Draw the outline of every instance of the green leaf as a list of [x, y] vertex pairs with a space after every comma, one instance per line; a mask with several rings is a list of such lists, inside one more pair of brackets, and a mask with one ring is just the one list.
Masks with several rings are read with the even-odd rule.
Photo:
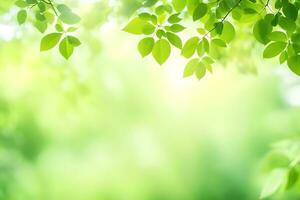
[[273, 41], [278, 41], [285, 42], [287, 41], [287, 37], [285, 33], [279, 31], [275, 31], [269, 34], [269, 39]]
[[275, 192], [279, 190], [279, 189], [283, 183], [286, 175], [286, 170], [284, 169], [276, 169], [271, 172], [271, 173], [268, 177], [265, 184], [260, 196], [260, 199], [262, 199], [270, 196], [275, 193]]
[[157, 29], [156, 35], [159, 39], [166, 35], [165, 31], [160, 29], [158, 31]]
[[189, 14], [193, 15], [194, 11], [199, 4], [199, 0], [187, 0], [187, 6]]
[[203, 56], [205, 52], [204, 45], [203, 46], [203, 41], [202, 41], [198, 44], [197, 49], [197, 53], [199, 57]]
[[196, 70], [196, 75], [199, 80], [200, 80], [204, 77], [206, 73], [206, 69], [205, 65], [201, 62], [199, 62], [199, 63]]
[[182, 42], [180, 38], [180, 37], [173, 33], [169, 32], [166, 33], [167, 38], [171, 44], [180, 49], [182, 48]]
[[205, 38], [202, 39], [203, 43], [203, 46], [206, 53], [209, 53], [210, 49], [210, 46], [208, 40]]
[[154, 5], [159, 1], [157, 0], [148, 0], [142, 5], [145, 7], [150, 7]]
[[144, 12], [142, 13], [141, 13], [138, 15], [140, 19], [148, 21], [151, 21], [152, 19], [152, 15], [150, 13]]
[[40, 10], [40, 12], [42, 12], [46, 11], [46, 6], [44, 2], [40, 2], [39, 1], [38, 6]]
[[298, 16], [298, 9], [295, 7], [296, 6], [290, 3], [284, 3], [283, 6], [283, 12], [286, 17], [294, 21], [296, 21], [296, 20]]
[[67, 37], [65, 37], [61, 42], [59, 46], [59, 50], [61, 54], [64, 58], [69, 59], [70, 57], [73, 53], [74, 47], [69, 41]]
[[278, 25], [279, 20], [281, 13], [278, 12], [275, 16], [273, 20], [271, 21], [271, 25], [275, 27], [276, 26]]
[[67, 39], [70, 44], [74, 47], [77, 47], [81, 45], [81, 43], [79, 39], [73, 36], [67, 36]]
[[185, 28], [185, 27], [179, 24], [174, 24], [170, 26], [170, 31], [175, 32], [175, 33], [183, 31]]
[[212, 42], [212, 44], [214, 44], [220, 47], [227, 47], [226, 43], [222, 40], [220, 39], [214, 39], [210, 42]]
[[189, 58], [193, 56], [196, 50], [200, 39], [197, 37], [193, 37], [189, 39], [185, 44], [182, 49], [182, 54], [185, 58]]
[[161, 65], [166, 62], [166, 61], [169, 57], [171, 52], [171, 48], [169, 43], [168, 41], [164, 39], [159, 39], [155, 44], [153, 48], [152, 54], [156, 61]]
[[172, 15], [168, 18], [168, 22], [172, 24], [180, 22], [182, 19], [178, 16], [182, 13], [177, 13]]
[[282, 52], [279, 58], [280, 65], [281, 64], [283, 64], [286, 60], [287, 62], [288, 57], [288, 53], [285, 51], [283, 52]]
[[207, 4], [201, 3], [199, 3], [199, 4], [196, 8], [193, 13], [193, 20], [196, 21], [200, 19], [205, 16], [208, 10], [208, 8]]
[[51, 13], [46, 11], [45, 13], [44, 11], [44, 15], [46, 19], [46, 21], [50, 24], [52, 24], [55, 20], [55, 16]]
[[217, 22], [219, 23], [215, 23], [215, 29], [217, 34], [220, 35], [222, 34], [224, 25], [223, 24], [222, 22]]
[[35, 16], [37, 20], [41, 21], [45, 21], [46, 19], [44, 15], [38, 12], [37, 12]]
[[287, 182], [286, 189], [290, 189], [291, 188], [295, 185], [298, 180], [299, 175], [296, 169], [294, 167], [290, 169], [288, 174], [288, 178]]
[[248, 14], [254, 14], [258, 12], [254, 9], [250, 8], [246, 8], [245, 7], [244, 12]]
[[300, 76], [300, 55], [295, 55], [291, 57], [288, 60], [288, 66], [292, 72], [293, 72], [297, 75]]
[[215, 61], [211, 58], [207, 56], [205, 56], [202, 60], [204, 63], [209, 64], [213, 64], [214, 62]]
[[81, 20], [79, 16], [77, 14], [73, 13], [71, 9], [66, 5], [65, 4], [61, 4], [57, 6], [57, 10], [62, 14], [59, 17], [60, 20], [66, 24], [72, 25], [77, 23]]
[[24, 8], [28, 6], [28, 4], [23, 0], [19, 0], [15, 2], [15, 5], [21, 8]]
[[199, 64], [199, 60], [197, 58], [193, 58], [195, 59], [190, 60], [185, 67], [184, 72], [183, 78], [184, 76], [184, 78], [187, 77], [191, 76], [196, 72], [198, 64]]
[[72, 12], [63, 12], [59, 17], [60, 20], [66, 24], [72, 25], [77, 23], [82, 19], [79, 16]]
[[290, 159], [286, 153], [284, 152], [279, 151], [277, 150], [273, 150], [275, 151], [271, 151], [266, 159], [267, 163], [266, 168], [268, 170], [270, 170], [278, 168], [287, 168], [290, 164], [291, 163]]
[[158, 19], [156, 15], [152, 14], [151, 16], [151, 20], [152, 24], [156, 25], [158, 23]]
[[61, 14], [65, 13], [69, 13], [73, 11], [66, 5], [64, 4], [59, 4], [57, 7], [57, 9]]
[[46, 21], [41, 21], [37, 20], [34, 22], [34, 26], [42, 33], [44, 33], [47, 29], [48, 25]]
[[[300, 45], [295, 43], [293, 44], [292, 45], [293, 50], [296, 54], [300, 53]], [[292, 53], [291, 55], [293, 55]]]
[[233, 25], [229, 22], [225, 21], [223, 26], [223, 30], [221, 35], [220, 38], [221, 39], [227, 42], [228, 43], [232, 41], [234, 39], [235, 35], [235, 30]]
[[294, 33], [291, 37], [292, 42], [296, 44], [299, 44], [300, 46], [300, 33]]
[[148, 55], [152, 52], [153, 48], [155, 42], [153, 38], [149, 37], [143, 39], [139, 42], [138, 47], [138, 49], [142, 57], [144, 57]]
[[143, 28], [143, 31], [142, 29], [143, 34], [148, 35], [152, 34], [152, 32], [153, 34], [155, 30], [155, 26], [153, 26], [153, 25], [149, 23], [150, 24], [146, 24]]
[[289, 43], [287, 48], [287, 52], [289, 56], [295, 55], [296, 53], [294, 50], [293, 44]]
[[276, 0], [275, 3], [275, 7], [276, 9], [280, 9], [282, 6], [282, 1], [280, 0]]
[[253, 32], [254, 35], [257, 40], [258, 41], [263, 44], [267, 44], [270, 40], [268, 36], [272, 31], [273, 28], [272, 27], [270, 23], [269, 23], [265, 20], [261, 19], [254, 25]]
[[137, 18], [132, 19], [123, 30], [123, 31], [133, 34], [143, 34], [144, 32], [145, 27], [150, 26], [152, 25], [148, 22], [139, 18], [140, 17], [135, 17]]
[[67, 32], [73, 32], [77, 30], [79, 28], [75, 27], [69, 27], [67, 30]]
[[61, 38], [62, 34], [63, 33], [53, 33], [49, 34], [43, 37], [41, 41], [40, 47], [40, 51], [44, 51], [49, 50], [56, 46]]
[[224, 1], [227, 7], [228, 6], [229, 8], [233, 8], [238, 2], [238, 0], [224, 0]]
[[281, 16], [279, 19], [279, 23], [280, 27], [287, 31], [289, 33], [287, 34], [294, 32], [294, 31], [296, 28], [296, 23], [292, 20], [288, 18], [284, 17]]
[[171, 7], [168, 5], [162, 5], [158, 6], [155, 10], [155, 13], [158, 15], [162, 15], [166, 13], [171, 13], [172, 11], [172, 7]]
[[198, 28], [197, 31], [199, 34], [204, 35], [206, 34], [206, 30], [203, 28]]
[[282, 42], [274, 42], [270, 44], [265, 48], [265, 49], [263, 53], [263, 57], [266, 58], [270, 58], [274, 57], [278, 55], [286, 48], [287, 44], [288, 43]]
[[27, 14], [26, 10], [20, 10], [17, 15], [17, 20], [20, 25], [25, 23], [25, 22], [27, 18]]
[[59, 32], [63, 32], [64, 30], [63, 26], [59, 23], [58, 22], [55, 26], [56, 30]]
[[187, 2], [185, 1], [187, 0], [172, 0], [172, 3], [176, 11], [177, 12], [181, 12], [185, 7]]
[[26, 0], [27, 4], [36, 4], [37, 2], [37, 0]]
[[213, 73], [213, 69], [211, 65], [206, 63], [204, 63], [207, 71], [210, 71], [208, 72]]

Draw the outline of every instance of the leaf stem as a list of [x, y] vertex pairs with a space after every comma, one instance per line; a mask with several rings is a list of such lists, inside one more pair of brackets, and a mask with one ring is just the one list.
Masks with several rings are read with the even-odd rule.
[[[220, 22], [223, 23], [232, 11], [238, 6], [240, 5], [238, 4], [240, 4], [242, 0], [239, 0], [226, 14], [221, 20]], [[216, 29], [216, 25], [214, 25], [214, 28], [213, 28], [203, 36], [201, 40], [203, 40], [203, 38], [207, 37], [210, 33]], [[267, 1], [269, 2], [270, 0]]]
[[44, 3], [49, 4], [57, 17], [58, 17], [58, 14], [52, 1], [53, 0], [45, 1], [47, 0], [42, 0]]

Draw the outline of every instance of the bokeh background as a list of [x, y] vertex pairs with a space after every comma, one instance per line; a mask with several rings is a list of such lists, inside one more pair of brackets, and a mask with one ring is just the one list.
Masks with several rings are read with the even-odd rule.
[[[41, 35], [30, 25], [19, 27], [15, 21], [16, 8], [12, 7], [13, 1], [7, 0], [0, 0], [0, 199], [7, 200], [183, 200], [257, 200], [263, 183], [264, 161], [272, 143], [283, 139], [297, 137], [300, 131], [300, 79], [291, 73], [286, 66], [278, 66], [276, 61], [262, 59], [262, 48], [254, 42], [250, 31], [238, 34], [233, 45], [221, 54], [219, 63], [214, 67], [214, 73], [199, 81], [195, 78], [182, 79], [182, 74], [186, 60], [179, 56], [180, 52], [174, 50], [171, 60], [161, 68], [151, 58], [141, 59], [136, 49], [138, 38], [122, 32], [122, 27], [140, 2], [132, 0], [116, 1], [63, 1], [72, 5], [82, 18], [78, 35], [83, 43], [69, 61], [65, 61], [56, 50], [44, 53], [39, 53], [39, 39]], [[272, 199], [299, 199], [299, 195], [293, 191]], [[193, 32], [186, 30], [186, 37]]]

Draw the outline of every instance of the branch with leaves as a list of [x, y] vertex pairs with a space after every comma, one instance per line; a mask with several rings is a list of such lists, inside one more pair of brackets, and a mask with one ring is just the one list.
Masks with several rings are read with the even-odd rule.
[[[253, 0], [222, 0], [218, 1], [178, 0], [167, 1], [151, 0], [145, 0], [143, 5], [136, 15], [123, 30], [127, 32], [138, 35], [146, 35], [138, 45], [138, 49], [143, 58], [151, 54], [155, 60], [161, 65], [167, 61], [170, 55], [173, 46], [181, 50], [181, 55], [189, 60], [184, 71], [184, 77], [195, 75], [200, 79], [204, 77], [207, 71], [213, 72], [212, 64], [218, 59], [214, 52], [222, 52], [222, 48], [226, 48], [234, 39], [237, 29], [240, 24], [245, 24], [253, 30], [253, 34], [256, 40], [266, 46], [262, 56], [267, 59], [275, 57], [279, 57], [280, 64], [287, 63], [288, 67], [296, 74], [300, 76], [300, 29], [298, 21], [298, 11], [300, 7], [300, 1], [291, 2], [288, 0], [275, 0], [275, 2], [267, 1], [266, 2]], [[183, 19], [187, 16], [200, 26], [197, 30], [198, 34], [190, 38], [183, 44], [180, 34], [186, 27], [183, 26]]]
[[46, 33], [46, 31], [52, 27], [56, 30], [54, 32], [47, 34], [42, 38], [40, 46], [40, 51], [46, 51], [51, 49], [58, 45], [59, 47], [59, 51], [63, 57], [67, 59], [73, 54], [74, 48], [78, 47], [81, 43], [79, 39], [71, 34], [77, 30], [76, 24], [80, 22], [80, 17], [71, 10], [67, 5], [63, 4], [57, 4], [52, 0], [17, 0], [15, 4], [17, 6], [20, 8], [17, 15], [17, 20], [20, 25], [25, 24], [25, 22], [31, 22], [36, 29], [42, 33]]
[[[138, 45], [138, 50], [142, 57], [151, 55], [161, 66], [167, 61], [174, 48], [178, 49], [183, 57], [188, 59], [183, 75], [185, 77], [195, 76], [201, 80], [208, 72], [213, 73], [213, 64], [219, 59], [217, 55], [230, 45], [238, 32], [240, 26], [247, 27], [252, 30], [253, 35], [257, 42], [264, 46], [263, 59], [277, 58], [280, 64], [286, 64], [292, 72], [300, 76], [300, 21], [298, 14], [300, 7], [300, 0], [202, 0], [138, 0], [137, 5], [142, 2], [141, 8], [136, 13], [123, 30], [129, 33], [143, 36]], [[76, 14], [66, 4], [58, 4], [53, 0], [17, 0], [15, 4], [20, 8], [17, 14], [17, 20], [20, 25], [30, 22], [43, 34], [49, 29], [55, 29], [55, 31], [47, 34], [41, 39], [40, 51], [46, 51], [58, 46], [60, 54], [67, 59], [72, 55], [75, 48], [82, 44], [72, 33], [77, 30], [76, 26], [81, 18]], [[262, 191], [261, 198], [266, 198], [275, 193], [282, 188], [287, 190], [295, 186], [299, 178], [300, 168], [300, 158], [300, 141], [291, 141], [281, 150], [281, 158], [285, 163], [284, 165], [276, 166], [270, 171], [270, 179]], [[183, 33], [188, 27], [184, 26], [185, 21], [189, 20], [196, 24], [195, 35], [183, 42], [182, 37]], [[296, 147], [290, 150], [290, 146]], [[293, 153], [293, 149], [298, 150]]]

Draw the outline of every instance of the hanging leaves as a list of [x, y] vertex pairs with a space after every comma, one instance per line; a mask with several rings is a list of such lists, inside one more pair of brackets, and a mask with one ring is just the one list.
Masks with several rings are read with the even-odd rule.
[[[41, 41], [40, 48], [41, 51], [46, 51], [52, 49], [60, 42], [62, 35], [65, 35], [65, 38], [61, 41], [60, 46], [63, 46], [60, 48], [60, 54], [67, 59], [72, 55], [73, 51], [72, 47], [78, 47], [81, 43], [78, 38], [77, 38], [69, 34], [77, 29], [69, 25], [74, 25], [80, 22], [80, 17], [71, 10], [67, 5], [63, 4], [57, 4], [52, 0], [17, 0], [14, 4], [21, 9], [17, 12], [17, 20], [20, 25], [26, 23], [27, 21], [32, 23], [35, 28], [41, 33], [45, 33], [50, 26], [54, 27], [59, 32], [55, 33], [51, 33], [44, 36]], [[70, 47], [66, 48], [69, 44]]]
[[[217, 49], [228, 48], [235, 37], [237, 33], [236, 28], [236, 24], [243, 24], [252, 28], [254, 37], [257, 41], [265, 46], [263, 53], [263, 58], [270, 58], [277, 57], [280, 64], [286, 63], [291, 71], [300, 76], [299, 64], [300, 48], [300, 31], [299, 23], [296, 23], [298, 18], [299, 4], [300, 3], [286, 0], [277, 0], [274, 4], [270, 4], [270, 1], [260, 2], [262, 1], [230, 0], [211, 2], [204, 2], [196, 0], [170, 0], [166, 1], [158, 0], [143, 0], [141, 3], [141, 8], [123, 29], [126, 32], [137, 35], [144, 35], [143, 39], [138, 43], [138, 50], [142, 57], [152, 54], [155, 60], [160, 64], [164, 64], [169, 57], [173, 48], [179, 49], [182, 56], [188, 59], [198, 58], [207, 71], [212, 71], [212, 63], [204, 62], [208, 58], [212, 60], [214, 52], [221, 51]], [[74, 25], [79, 23], [81, 19], [67, 4], [58, 4], [53, 0], [16, 0], [15, 5], [20, 8], [16, 16], [18, 24], [22, 25], [27, 22], [32, 23], [40, 33], [46, 33], [49, 27], [54, 27], [56, 31], [55, 33], [46, 34], [41, 41], [41, 51], [51, 50], [59, 44], [59, 51], [65, 59], [69, 59], [73, 52], [74, 48], [78, 47], [81, 43], [78, 38], [73, 36], [73, 32], [77, 29]], [[182, 33], [186, 28], [184, 18], [190, 18], [197, 26], [197, 34], [183, 42]], [[198, 70], [198, 78], [202, 76], [204, 70]]]

